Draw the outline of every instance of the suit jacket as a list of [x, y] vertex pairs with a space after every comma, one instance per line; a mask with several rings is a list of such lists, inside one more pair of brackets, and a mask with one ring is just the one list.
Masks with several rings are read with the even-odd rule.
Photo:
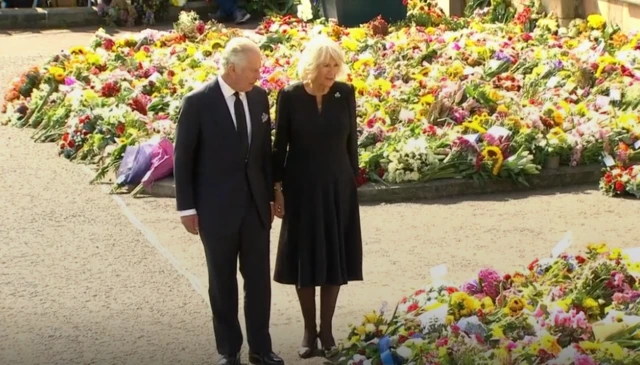
[[270, 108], [266, 90], [256, 86], [246, 94], [252, 128], [249, 153], [248, 158], [240, 149], [240, 138], [217, 79], [190, 93], [183, 98], [177, 124], [174, 152], [174, 171], [177, 211], [196, 209], [200, 226], [206, 225], [220, 233], [230, 233], [238, 229], [246, 212], [245, 200], [249, 188], [265, 228], [270, 229], [271, 225], [270, 202], [274, 201], [271, 161], [271, 127]]

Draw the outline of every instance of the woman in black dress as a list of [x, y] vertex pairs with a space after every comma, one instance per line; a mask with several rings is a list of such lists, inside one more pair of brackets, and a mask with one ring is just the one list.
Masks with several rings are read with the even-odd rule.
[[[298, 355], [304, 359], [313, 355], [319, 338], [326, 357], [336, 354], [336, 344], [332, 331], [332, 321], [340, 287], [350, 281], [362, 281], [362, 243], [356, 179], [359, 168], [358, 160], [355, 89], [350, 84], [335, 81], [346, 69], [343, 52], [338, 45], [328, 38], [323, 37], [311, 41], [306, 47], [300, 59], [299, 72], [302, 81], [292, 84], [281, 90], [278, 96], [276, 114], [276, 130], [273, 153], [274, 177], [276, 193], [276, 216], [283, 219], [276, 262], [274, 280], [279, 283], [296, 286], [305, 325], [303, 343]], [[316, 318], [315, 287], [320, 287], [320, 327], [317, 333]]]

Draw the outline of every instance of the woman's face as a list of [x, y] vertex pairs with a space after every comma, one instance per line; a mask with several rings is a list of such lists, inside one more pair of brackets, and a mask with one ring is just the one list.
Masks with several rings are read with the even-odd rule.
[[313, 81], [318, 86], [330, 87], [335, 81], [336, 76], [340, 69], [341, 63], [336, 60], [332, 59], [328, 59], [328, 60], [321, 62], [315, 78]]

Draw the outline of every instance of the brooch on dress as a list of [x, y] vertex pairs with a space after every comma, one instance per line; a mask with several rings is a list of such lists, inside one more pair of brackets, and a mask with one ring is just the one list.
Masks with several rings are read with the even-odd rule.
[[337, 93], [336, 91], [335, 98], [339, 98], [341, 95], [338, 91]]

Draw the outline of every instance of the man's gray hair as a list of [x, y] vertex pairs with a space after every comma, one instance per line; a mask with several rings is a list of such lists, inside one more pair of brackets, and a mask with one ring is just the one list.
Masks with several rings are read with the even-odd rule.
[[226, 70], [231, 65], [239, 65], [245, 62], [247, 54], [251, 52], [256, 52], [260, 53], [260, 49], [256, 43], [250, 39], [245, 37], [235, 37], [229, 40], [223, 51], [222, 56], [222, 68]]

